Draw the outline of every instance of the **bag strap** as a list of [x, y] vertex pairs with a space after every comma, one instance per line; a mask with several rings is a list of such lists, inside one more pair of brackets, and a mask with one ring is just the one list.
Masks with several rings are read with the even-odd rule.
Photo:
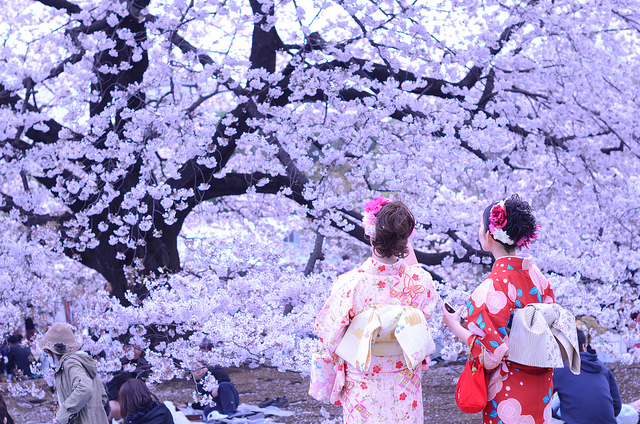
[[472, 359], [472, 348], [477, 338], [477, 335], [473, 335], [473, 337], [469, 345], [467, 361], [473, 360]]
[[[467, 361], [473, 361], [472, 350], [472, 348], [477, 339], [477, 335], [473, 335], [473, 337], [469, 345]], [[481, 349], [481, 355], [480, 353], [479, 360], [481, 365], [484, 366], [484, 348]]]

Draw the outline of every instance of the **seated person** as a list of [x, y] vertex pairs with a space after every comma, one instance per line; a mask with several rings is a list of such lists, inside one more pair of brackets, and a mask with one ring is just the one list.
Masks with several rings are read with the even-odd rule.
[[[120, 411], [120, 406], [118, 400], [120, 390], [122, 386], [127, 380], [132, 378], [146, 380], [151, 372], [151, 367], [144, 357], [142, 349], [136, 346], [126, 344], [124, 348], [127, 353], [127, 356], [131, 356], [131, 359], [127, 358], [122, 358], [122, 369], [114, 374], [112, 379], [106, 383], [106, 390], [109, 401], [109, 407], [110, 411], [109, 416], [110, 420], [114, 419], [118, 420], [124, 417]], [[136, 368], [132, 371], [128, 371], [124, 369], [129, 364]]]
[[[239, 396], [237, 391], [226, 372], [221, 367], [208, 367], [201, 363], [197, 363], [195, 369], [191, 370], [196, 386], [196, 393], [200, 396], [209, 396], [213, 399], [213, 404], [207, 404], [206, 401], [192, 405], [194, 409], [204, 409], [205, 418], [211, 411], [215, 410], [222, 414], [228, 415], [236, 412], [239, 404]], [[212, 380], [213, 378], [217, 383], [218, 387], [208, 390], [210, 385], [216, 385]]]
[[622, 404], [617, 384], [612, 373], [597, 357], [596, 352], [587, 346], [585, 334], [581, 330], [577, 330], [581, 362], [581, 371], [579, 375], [572, 374], [567, 365], [563, 368], [556, 369], [553, 376], [553, 384], [554, 392], [558, 392], [560, 403], [560, 416], [553, 415], [569, 424], [616, 424], [616, 416], [621, 412]]
[[137, 379], [129, 379], [122, 385], [118, 396], [121, 414], [125, 419], [123, 424], [174, 424], [173, 416], [170, 411], [164, 404], [159, 402], [157, 397], [149, 390], [144, 381]]
[[34, 359], [29, 347], [20, 345], [21, 337], [13, 335], [8, 338], [8, 347], [6, 351], [7, 365], [7, 372], [11, 373], [15, 377], [23, 377], [30, 378], [32, 375], [30, 368], [30, 366]]

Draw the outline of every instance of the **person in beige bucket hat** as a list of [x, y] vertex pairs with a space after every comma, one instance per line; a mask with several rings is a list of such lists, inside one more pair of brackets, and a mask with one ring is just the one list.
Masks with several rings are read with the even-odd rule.
[[60, 355], [77, 352], [81, 348], [82, 344], [77, 342], [71, 328], [67, 325], [60, 322], [55, 322], [49, 329], [43, 337], [38, 343], [39, 347], [44, 351], [48, 353], [54, 353]]
[[107, 424], [108, 422], [104, 406], [107, 401], [107, 396], [100, 378], [93, 358], [84, 352], [80, 351], [82, 344], [77, 341], [71, 327], [66, 324], [58, 322], [53, 324], [46, 333], [38, 342], [39, 347], [50, 356], [55, 366], [54, 376], [59, 408], [56, 414], [56, 423], [61, 424]]

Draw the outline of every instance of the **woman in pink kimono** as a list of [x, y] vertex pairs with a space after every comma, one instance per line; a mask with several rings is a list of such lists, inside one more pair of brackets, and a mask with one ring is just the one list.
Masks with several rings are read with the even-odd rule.
[[537, 226], [529, 205], [514, 195], [507, 199], [487, 207], [480, 222], [479, 237], [482, 249], [491, 252], [495, 259], [492, 272], [474, 291], [466, 306], [468, 314], [466, 328], [460, 324], [460, 316], [464, 307], [452, 314], [443, 307], [444, 322], [458, 338], [468, 344], [477, 336], [472, 348], [473, 357], [478, 358], [483, 350], [485, 371], [489, 372], [488, 401], [482, 415], [484, 424], [539, 424], [551, 422], [551, 405], [553, 368], [528, 366], [509, 361], [509, 341], [508, 330], [513, 311], [533, 303], [555, 303], [554, 293], [545, 277], [530, 259], [516, 256], [516, 249], [526, 247], [536, 236]]
[[414, 230], [415, 220], [408, 208], [400, 201], [380, 197], [372, 200], [365, 208], [364, 227], [372, 246], [372, 256], [358, 268], [341, 275], [335, 281], [329, 298], [317, 317], [315, 331], [334, 362], [338, 375], [331, 398], [332, 402], [343, 406], [344, 423], [423, 423], [421, 379], [422, 370], [428, 368], [428, 354], [435, 350], [426, 321], [431, 315], [439, 299], [431, 275], [418, 265], [408, 241]]

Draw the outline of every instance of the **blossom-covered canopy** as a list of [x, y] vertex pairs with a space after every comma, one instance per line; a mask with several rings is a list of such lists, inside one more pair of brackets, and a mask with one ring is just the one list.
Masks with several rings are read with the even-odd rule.
[[[487, 204], [517, 192], [534, 207], [541, 234], [529, 251], [552, 282], [558, 300], [578, 314], [595, 315], [602, 325], [622, 332], [631, 341], [629, 314], [640, 309], [636, 287], [640, 280], [640, 215], [639, 12], [633, 0], [570, 3], [549, 1], [425, 1], [407, 2], [260, 0], [14, 0], [0, 9], [0, 192], [3, 227], [0, 296], [0, 320], [9, 331], [31, 314], [40, 329], [46, 324], [54, 295], [77, 325], [116, 336], [128, 332], [143, 347], [151, 346], [148, 357], [162, 379], [183, 371], [174, 366], [200, 356], [198, 345], [207, 343], [211, 361], [271, 360], [286, 368], [305, 368], [311, 323], [334, 276], [366, 256], [367, 244], [361, 223], [363, 206], [373, 197], [399, 195], [421, 223], [414, 240], [417, 256], [442, 283], [444, 296], [461, 303], [487, 270], [489, 259], [476, 243], [480, 213]], [[98, 351], [109, 344], [100, 341], [86, 346]], [[123, 353], [116, 341], [108, 355]], [[111, 298], [100, 288], [108, 281]]]

